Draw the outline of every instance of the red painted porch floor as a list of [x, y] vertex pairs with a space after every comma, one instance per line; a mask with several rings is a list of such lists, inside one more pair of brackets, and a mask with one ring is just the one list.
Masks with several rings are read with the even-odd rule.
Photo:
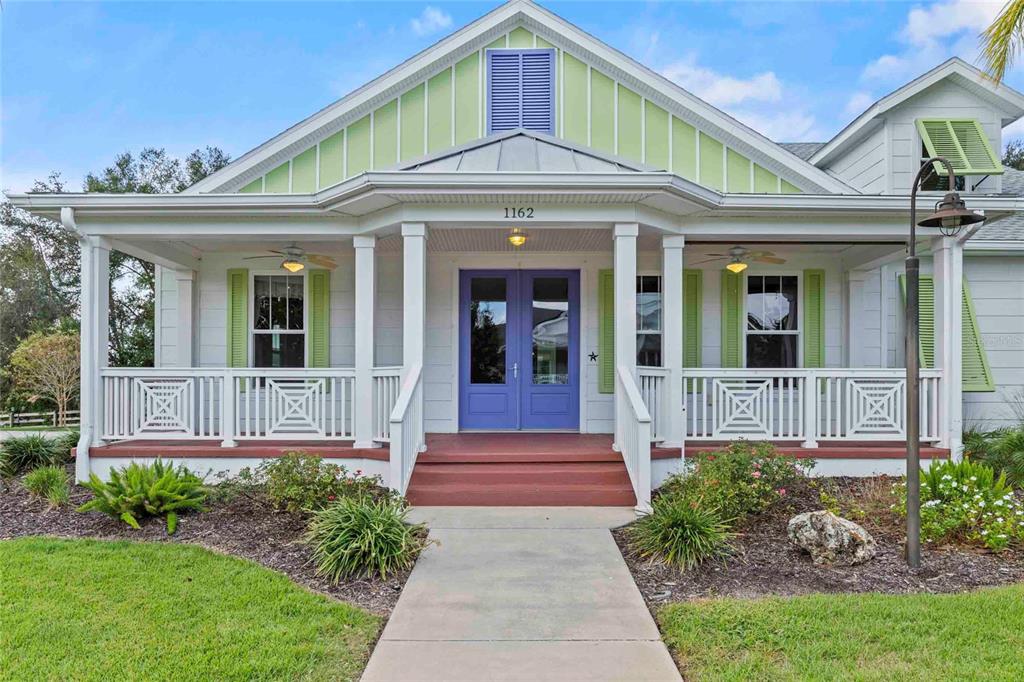
[[[500, 433], [427, 434], [427, 451], [419, 456], [407, 493], [411, 504], [429, 506], [633, 506], [636, 500], [621, 455], [611, 449], [612, 436], [595, 434], [527, 433]], [[236, 448], [221, 448], [219, 441], [186, 441], [162, 440], [121, 442], [91, 449], [93, 457], [275, 457], [291, 451], [302, 451], [332, 459], [349, 458], [389, 459], [387, 448], [354, 449], [348, 441], [240, 441]], [[904, 459], [905, 445], [897, 442], [846, 442], [839, 446], [825, 443], [814, 449], [802, 448], [799, 443], [775, 443], [781, 452], [801, 458], [830, 459]], [[724, 442], [705, 442], [686, 446], [687, 455], [723, 447]], [[652, 447], [652, 459], [679, 458], [679, 449]], [[921, 455], [924, 459], [949, 457], [948, 450], [922, 446]]]

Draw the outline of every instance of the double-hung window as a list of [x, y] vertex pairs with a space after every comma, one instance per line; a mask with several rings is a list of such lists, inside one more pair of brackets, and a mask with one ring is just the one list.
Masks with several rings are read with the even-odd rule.
[[746, 280], [746, 323], [745, 328], [746, 366], [752, 368], [796, 368], [800, 366], [799, 350], [800, 346], [799, 279], [797, 275], [747, 275]]
[[487, 51], [487, 93], [488, 97], [487, 120], [488, 134], [521, 128], [550, 134], [554, 134], [554, 86], [555, 78], [553, 49], [493, 49]]
[[636, 277], [636, 291], [637, 365], [644, 367], [660, 367], [662, 363], [662, 302], [661, 277], [656, 275], [641, 275]]
[[253, 318], [252, 338], [254, 367], [281, 368], [301, 368], [305, 366], [306, 317], [305, 312], [305, 277], [301, 275], [253, 275]]

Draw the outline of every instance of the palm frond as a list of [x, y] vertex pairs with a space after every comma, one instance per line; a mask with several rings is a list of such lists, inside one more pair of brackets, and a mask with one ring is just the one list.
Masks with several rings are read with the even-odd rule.
[[1024, 0], [1010, 0], [988, 28], [981, 34], [982, 54], [989, 76], [999, 83], [1004, 77], [1006, 71], [1020, 51], [1024, 40]]

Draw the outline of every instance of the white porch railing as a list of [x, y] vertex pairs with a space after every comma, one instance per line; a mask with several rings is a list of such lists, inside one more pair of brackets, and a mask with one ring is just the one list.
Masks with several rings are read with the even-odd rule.
[[[352, 439], [354, 430], [355, 373], [353, 368], [278, 369], [256, 368], [106, 368], [101, 371], [103, 398], [100, 437], [104, 440], [148, 439], [220, 439], [228, 446], [237, 438], [252, 438], [289, 440]], [[385, 425], [397, 396], [398, 368], [380, 368], [374, 371], [374, 421]], [[382, 427], [377, 435], [386, 438], [388, 431]]]
[[635, 380], [629, 368], [618, 366], [616, 376], [616, 444], [622, 455], [636, 496], [638, 510], [647, 512], [650, 508], [651, 474], [651, 417]]
[[411, 368], [402, 383], [398, 397], [390, 416], [390, 486], [400, 494], [405, 494], [418, 454], [425, 446], [421, 365], [416, 365]]
[[374, 368], [373, 372], [374, 428], [374, 440], [381, 442], [390, 442], [390, 417], [399, 395], [402, 367], [388, 367]]
[[[688, 368], [683, 370], [683, 391], [685, 411], [671, 411], [665, 401], [667, 374], [663, 368], [640, 368], [641, 392], [652, 416], [652, 437], [657, 442], [666, 419], [684, 418], [688, 440], [796, 440], [813, 447], [820, 440], [858, 441], [875, 440], [903, 440], [906, 434], [906, 370], [899, 368], [735, 369], [731, 368]], [[921, 441], [938, 441], [941, 433], [939, 402], [941, 370], [921, 370]]]

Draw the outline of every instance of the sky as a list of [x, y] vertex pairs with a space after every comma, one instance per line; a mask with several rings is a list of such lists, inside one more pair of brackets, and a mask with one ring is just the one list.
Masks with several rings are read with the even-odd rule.
[[[119, 153], [154, 145], [180, 157], [198, 147], [219, 146], [234, 159], [500, 4], [495, 2], [62, 2], [3, 0], [0, 23], [0, 189], [22, 191], [57, 170], [71, 190], [79, 188], [87, 171], [101, 171]], [[777, 141], [825, 141], [877, 99], [953, 55], [977, 62], [977, 35], [997, 14], [1002, 2], [728, 2], [588, 2], [541, 2], [549, 9]], [[1024, 68], [1016, 67], [1005, 78], [1009, 85], [1024, 89]]]

